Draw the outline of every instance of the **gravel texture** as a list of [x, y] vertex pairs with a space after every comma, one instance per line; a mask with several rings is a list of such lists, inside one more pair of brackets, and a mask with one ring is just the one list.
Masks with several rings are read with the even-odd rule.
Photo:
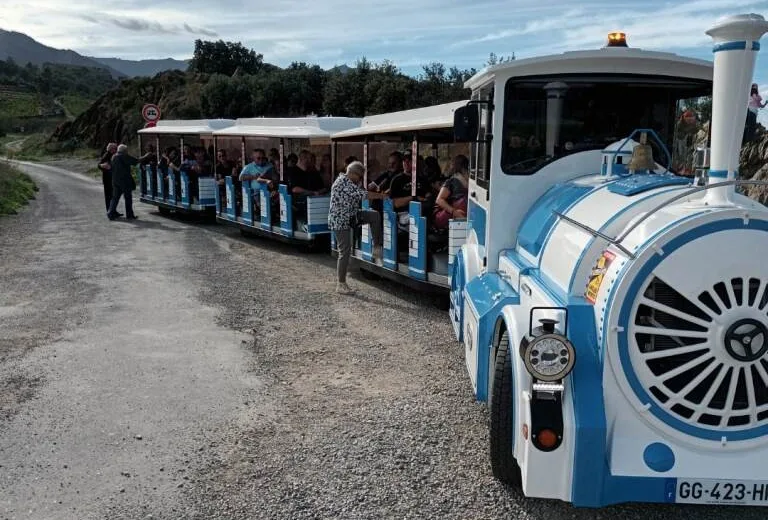
[[139, 225], [103, 220], [96, 182], [72, 179], [48, 169], [26, 167], [42, 187], [36, 202], [20, 217], [0, 222], [0, 284], [11, 289], [0, 294], [0, 338], [14, 338], [0, 345], [0, 409], [8, 417], [0, 421], [0, 518], [276, 518], [562, 519], [611, 518], [642, 519], [765, 518], [764, 509], [634, 504], [597, 510], [576, 509], [565, 503], [523, 498], [519, 491], [507, 489], [492, 478], [487, 456], [487, 409], [473, 398], [461, 351], [445, 314], [433, 301], [387, 282], [368, 282], [355, 275], [349, 281], [358, 294], [344, 297], [333, 292], [334, 259], [322, 254], [303, 254], [293, 247], [262, 239], [247, 239], [227, 227], [160, 217], [151, 206], [138, 204]]

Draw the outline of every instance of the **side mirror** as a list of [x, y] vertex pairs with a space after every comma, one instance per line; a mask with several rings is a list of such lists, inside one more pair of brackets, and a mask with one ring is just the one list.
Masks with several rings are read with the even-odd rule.
[[458, 142], [471, 142], [476, 140], [479, 128], [479, 109], [478, 105], [473, 104], [469, 104], [454, 110], [454, 139]]

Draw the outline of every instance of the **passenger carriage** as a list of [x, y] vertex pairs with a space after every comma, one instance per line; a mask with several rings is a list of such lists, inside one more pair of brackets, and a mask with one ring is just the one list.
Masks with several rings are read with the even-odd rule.
[[244, 233], [264, 236], [283, 241], [313, 246], [320, 242], [327, 243], [329, 233], [327, 220], [330, 200], [329, 189], [326, 194], [315, 196], [296, 196], [291, 193], [287, 184], [285, 159], [290, 153], [298, 154], [304, 149], [318, 156], [331, 155], [331, 166], [329, 182], [333, 174], [333, 152], [330, 139], [332, 133], [352, 128], [360, 124], [359, 118], [313, 116], [300, 118], [250, 118], [238, 119], [235, 125], [214, 132], [216, 150], [227, 149], [241, 155], [243, 165], [248, 163], [250, 153], [255, 149], [262, 149], [268, 154], [270, 150], [277, 149], [280, 159], [277, 166], [280, 182], [270, 185], [266, 183], [240, 182], [237, 175], [229, 175], [220, 180], [217, 186], [216, 207], [216, 219], [220, 223], [237, 227]]
[[[160, 213], [167, 214], [172, 211], [176, 212], [214, 215], [215, 206], [215, 160], [213, 156], [213, 132], [235, 124], [235, 120], [225, 119], [214, 119], [210, 120], [159, 120], [155, 126], [138, 130], [139, 150], [147, 149], [142, 146], [153, 145], [157, 153], [156, 161], [150, 164], [140, 165], [140, 202], [158, 206]], [[186, 167], [196, 158], [185, 156], [192, 147], [203, 147], [211, 163], [211, 169], [202, 173], [198, 173]], [[163, 155], [170, 149], [175, 149], [177, 154], [171, 161], [175, 167], [171, 167], [168, 160], [163, 160]]]
[[[454, 111], [465, 105], [466, 100], [421, 108], [365, 117], [359, 127], [336, 133], [332, 137], [335, 147], [357, 144], [362, 153], [362, 161], [366, 167], [363, 185], [368, 186], [371, 181], [386, 168], [388, 155], [393, 152], [410, 152], [413, 157], [411, 169], [411, 195], [414, 199], [401, 208], [395, 207], [392, 199], [385, 199], [381, 205], [374, 208], [382, 212], [383, 238], [383, 260], [380, 266], [372, 260], [373, 243], [369, 225], [364, 225], [355, 238], [351, 261], [365, 272], [376, 274], [424, 291], [447, 293], [450, 286], [450, 273], [453, 260], [466, 235], [466, 218], [451, 219], [446, 230], [440, 233], [430, 229], [431, 208], [417, 198], [417, 173], [418, 157], [431, 156], [437, 158], [444, 171], [455, 154], [468, 155], [468, 143], [457, 142], [453, 133]], [[370, 201], [364, 201], [363, 206], [368, 209], [372, 206]], [[332, 249], [335, 249], [335, 240], [332, 236]]]
[[[580, 506], [598, 507], [626, 501], [768, 505], [768, 302], [768, 209], [736, 192], [740, 146], [755, 58], [768, 23], [759, 15], [745, 15], [722, 20], [707, 32], [714, 40], [714, 62], [627, 47], [623, 35], [613, 34], [605, 48], [518, 60], [490, 67], [469, 80], [473, 101], [456, 112], [456, 136], [473, 139], [467, 240], [453, 264], [450, 318], [465, 352], [466, 365], [477, 400], [488, 402], [490, 419], [490, 459], [494, 476], [521, 489], [526, 496], [559, 499]], [[675, 146], [680, 113], [712, 94], [711, 136], [704, 135], [699, 172], [695, 178], [677, 175], [694, 151]]]

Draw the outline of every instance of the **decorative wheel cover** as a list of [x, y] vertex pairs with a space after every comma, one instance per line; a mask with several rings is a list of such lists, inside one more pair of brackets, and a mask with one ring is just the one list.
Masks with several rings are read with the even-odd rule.
[[[755, 245], [755, 239], [765, 240], [767, 235], [744, 230], [710, 234], [696, 240], [663, 246], [664, 254], [654, 256], [642, 267], [628, 289], [629, 299], [622, 307], [619, 320], [625, 331], [616, 335], [621, 368], [634, 392], [656, 417], [674, 429], [692, 436], [716, 441], [754, 439], [768, 434], [768, 270], [764, 265], [763, 248]], [[757, 250], [746, 255], [718, 254], [722, 251], [747, 251], [751, 247]], [[726, 249], [723, 238], [729, 241]]]

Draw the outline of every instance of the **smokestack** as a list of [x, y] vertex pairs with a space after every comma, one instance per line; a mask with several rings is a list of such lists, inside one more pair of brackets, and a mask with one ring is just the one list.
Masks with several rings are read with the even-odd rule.
[[[750, 88], [754, 71], [757, 53], [760, 48], [759, 40], [768, 29], [768, 23], [760, 14], [744, 14], [722, 18], [706, 33], [714, 39], [714, 57], [712, 118], [711, 129], [711, 152], [709, 178], [709, 184], [736, 179], [738, 171], [741, 145], [745, 123]], [[735, 186], [727, 186], [708, 190], [704, 201], [711, 205], [731, 205]]]
[[555, 147], [558, 143], [561, 124], [562, 109], [565, 95], [569, 86], [562, 82], [550, 82], [543, 87], [547, 94], [546, 154], [549, 156], [555, 156]]

